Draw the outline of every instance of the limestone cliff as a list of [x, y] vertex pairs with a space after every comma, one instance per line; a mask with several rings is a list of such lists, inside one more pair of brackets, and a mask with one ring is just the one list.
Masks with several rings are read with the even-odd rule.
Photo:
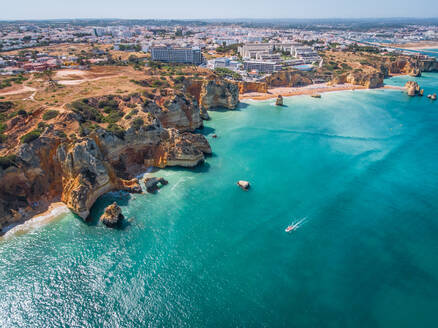
[[239, 101], [239, 87], [234, 83], [230, 81], [219, 79], [211, 79], [213, 80], [192, 81], [188, 82], [185, 87], [188, 93], [192, 95], [198, 102], [201, 113], [201, 116], [206, 114], [206, 111], [211, 109], [218, 108], [235, 109]]
[[[74, 212], [84, 219], [89, 215], [90, 209], [99, 196], [113, 190], [126, 190], [130, 192], [142, 192], [135, 175], [152, 166], [160, 167], [173, 166], [193, 167], [203, 162], [205, 158], [204, 154], [211, 154], [211, 148], [204, 136], [183, 131], [195, 129], [202, 124], [198, 106], [184, 96], [178, 95], [170, 98], [163, 108], [154, 102], [136, 95], [126, 97], [106, 97], [85, 99], [74, 107], [74, 111], [61, 115], [63, 119], [56, 124], [77, 132], [68, 137], [51, 126], [45, 126], [42, 134], [34, 140], [21, 144], [14, 153], [1, 157], [0, 166], [0, 230], [11, 223], [20, 222], [47, 209], [51, 202], [61, 200]], [[122, 110], [126, 111], [125, 117], [119, 119], [118, 125], [104, 123]]]
[[268, 86], [266, 82], [258, 82], [240, 81], [242, 82], [237, 82], [237, 83], [239, 90], [239, 94], [250, 93], [248, 92], [267, 93], [268, 91]]
[[305, 86], [309, 85], [313, 83], [311, 79], [301, 72], [293, 71], [280, 71], [267, 76], [264, 80], [269, 88], [282, 87], [296, 87]]
[[178, 94], [169, 99], [165, 101], [164, 107], [159, 110], [155, 112], [161, 123], [163, 127], [170, 128], [175, 128], [181, 130], [188, 131], [192, 131], [198, 128], [203, 126], [203, 124], [200, 113], [200, 110], [196, 101], [194, 102], [189, 99], [183, 94]]

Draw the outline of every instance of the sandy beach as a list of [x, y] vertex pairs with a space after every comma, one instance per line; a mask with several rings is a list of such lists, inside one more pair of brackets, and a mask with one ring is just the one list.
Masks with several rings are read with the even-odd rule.
[[0, 236], [0, 240], [2, 239], [6, 239], [18, 234], [23, 234], [47, 224], [61, 217], [65, 214], [70, 213], [70, 211], [64, 203], [61, 202], [51, 203], [48, 210], [22, 223], [18, 224], [14, 224], [9, 227], [5, 227], [4, 230], [6, 231], [3, 236]]
[[[392, 44], [389, 46], [410, 50], [418, 50], [437, 49], [438, 47], [438, 42], [436, 41], [421, 41], [419, 42], [414, 42], [402, 44]], [[383, 46], [388, 46], [385, 44], [380, 44]]]
[[[309, 86], [296, 88], [292, 87], [283, 87], [275, 88], [268, 90], [268, 93], [260, 93], [254, 92], [242, 94], [239, 96], [240, 100], [250, 99], [255, 100], [265, 100], [269, 99], [276, 98], [280, 95], [284, 97], [296, 96], [303, 95], [310, 95], [319, 94], [327, 92], [340, 91], [354, 90], [358, 90], [367, 89], [363, 86], [348, 84], [342, 84], [330, 86], [326, 84], [315, 84]], [[378, 89], [389, 89], [404, 90], [404, 88], [393, 86], [388, 85]]]

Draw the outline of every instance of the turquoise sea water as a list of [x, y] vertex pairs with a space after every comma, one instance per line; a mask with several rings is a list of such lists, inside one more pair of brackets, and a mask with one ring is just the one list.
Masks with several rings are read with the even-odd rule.
[[[410, 98], [398, 90], [330, 92], [317, 99], [308, 96], [285, 98], [285, 108], [274, 107], [274, 100], [243, 103], [237, 111], [213, 111], [204, 131], [215, 153], [197, 170], [167, 169], [153, 174], [167, 178], [171, 182], [155, 195], [110, 194], [100, 198], [92, 212], [95, 222], [85, 223], [71, 214], [24, 235], [0, 241], [0, 327], [357, 327], [436, 327], [438, 322], [438, 105], [425, 97]], [[115, 200], [119, 202], [126, 217], [134, 219], [121, 230], [111, 230], [96, 222], [103, 208]], [[418, 80], [428, 94], [438, 90], [438, 74], [426, 74]], [[307, 216], [307, 221], [295, 232], [288, 234], [283, 231], [292, 221]], [[250, 180], [253, 188], [245, 193], [235, 185], [238, 179]], [[403, 86], [408, 77], [396, 77], [388, 83]]]

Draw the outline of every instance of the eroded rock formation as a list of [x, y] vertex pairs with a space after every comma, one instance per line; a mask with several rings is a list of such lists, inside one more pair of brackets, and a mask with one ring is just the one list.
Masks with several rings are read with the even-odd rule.
[[413, 81], [408, 81], [405, 85], [406, 91], [409, 96], [415, 96], [420, 93], [420, 87], [417, 82]]
[[100, 218], [100, 221], [104, 224], [109, 227], [115, 227], [120, 224], [124, 217], [122, 213], [121, 209], [115, 201], [114, 203], [108, 206], [105, 210], [103, 214]]
[[[38, 129], [40, 134], [34, 140], [11, 147], [9, 152], [3, 152], [0, 158], [0, 229], [10, 224], [21, 222], [46, 210], [51, 202], [62, 200], [73, 212], [86, 219], [93, 204], [101, 195], [114, 190], [125, 190], [131, 192], [141, 192], [141, 188], [135, 176], [150, 166], [162, 168], [169, 166], [195, 167], [205, 161], [205, 154], [211, 154], [212, 150], [204, 135], [188, 132], [202, 126], [200, 102], [205, 110], [215, 107], [235, 108], [238, 102], [238, 87], [230, 82], [215, 80], [201, 85], [199, 100], [188, 93], [174, 92], [157, 98], [135, 94], [127, 96], [106, 96], [75, 101], [75, 106], [66, 106], [71, 110], [59, 115], [59, 121], [54, 125], [45, 125]], [[38, 110], [10, 127], [5, 127], [10, 139], [16, 143], [25, 132], [36, 128], [37, 119], [44, 113]], [[57, 128], [69, 128], [69, 136]], [[110, 119], [114, 121], [113, 117], [117, 117], [117, 124], [105, 122]]]

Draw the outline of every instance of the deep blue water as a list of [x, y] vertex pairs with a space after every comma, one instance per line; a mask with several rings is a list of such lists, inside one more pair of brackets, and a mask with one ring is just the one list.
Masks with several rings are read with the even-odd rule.
[[[215, 153], [197, 170], [167, 169], [152, 174], [167, 178], [171, 182], [155, 195], [108, 194], [100, 198], [92, 212], [93, 222], [85, 223], [71, 214], [28, 233], [0, 241], [0, 327], [392, 327], [436, 327], [438, 322], [438, 103], [423, 97], [410, 98], [396, 89], [326, 93], [319, 100], [306, 96], [285, 98], [285, 107], [274, 107], [274, 100], [243, 103], [237, 111], [213, 111], [204, 131]], [[120, 231], [106, 228], [96, 221], [106, 206], [115, 200], [119, 202], [126, 217], [133, 219]], [[438, 74], [425, 74], [418, 80], [427, 93], [438, 92]], [[308, 218], [299, 229], [289, 235], [283, 231], [289, 223], [303, 217]], [[238, 179], [250, 180], [253, 188], [245, 193], [235, 185]], [[402, 86], [410, 77], [396, 77], [387, 83]]]

